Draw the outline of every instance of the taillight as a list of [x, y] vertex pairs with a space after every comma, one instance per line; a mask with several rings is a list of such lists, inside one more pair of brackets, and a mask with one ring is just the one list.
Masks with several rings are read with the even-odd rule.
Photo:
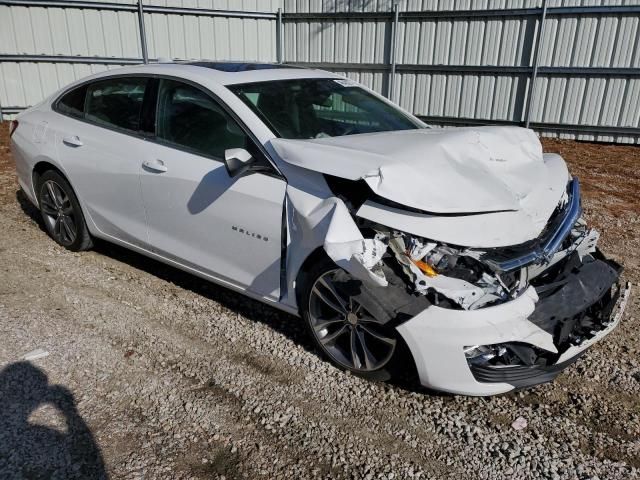
[[11, 120], [9, 126], [9, 136], [11, 137], [17, 128], [19, 123], [17, 120]]

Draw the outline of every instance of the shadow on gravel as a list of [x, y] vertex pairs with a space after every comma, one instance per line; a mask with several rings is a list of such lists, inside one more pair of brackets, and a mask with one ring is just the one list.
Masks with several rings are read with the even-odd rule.
[[19, 205], [25, 214], [33, 221], [37, 224], [41, 231], [48, 235], [47, 231], [42, 219], [40, 211], [34, 206], [26, 196], [21, 189], [16, 191], [16, 201]]
[[[19, 362], [8, 365], [0, 372], [0, 478], [44, 479], [48, 478], [83, 479], [89, 478], [98, 480], [107, 478], [102, 456], [90, 430], [77, 411], [73, 395], [63, 386], [49, 384], [47, 376], [42, 370], [27, 362]], [[64, 427], [60, 429], [30, 422], [30, 417], [42, 406], [53, 407], [62, 418]]]
[[[226, 288], [207, 281], [181, 270], [114, 244], [95, 238], [94, 252], [101, 254], [162, 279], [181, 288], [212, 300], [254, 322], [261, 322], [305, 349], [306, 351], [317, 354], [315, 349], [309, 338], [302, 322], [298, 318]], [[387, 382], [406, 391], [439, 396], [448, 395], [426, 389], [418, 383], [414, 367], [404, 375], [400, 375], [397, 379]], [[33, 221], [37, 223], [42, 231], [46, 233], [46, 229], [41, 219], [40, 212], [32, 205], [20, 189], [16, 194], [16, 198], [22, 209]]]

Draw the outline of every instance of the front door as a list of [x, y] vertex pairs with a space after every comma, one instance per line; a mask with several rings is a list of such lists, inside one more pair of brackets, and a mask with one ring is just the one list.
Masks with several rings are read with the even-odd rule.
[[209, 95], [195, 86], [172, 80], [161, 79], [159, 87], [156, 120], [156, 139], [149, 146], [141, 165], [141, 186], [147, 217], [150, 242], [154, 251], [175, 261], [238, 287], [245, 288], [261, 296], [277, 299], [279, 295], [282, 217], [286, 182], [272, 173], [249, 172], [233, 179], [228, 175], [223, 160], [225, 150], [231, 148], [246, 148], [257, 158], [260, 154], [253, 141], [220, 105]]

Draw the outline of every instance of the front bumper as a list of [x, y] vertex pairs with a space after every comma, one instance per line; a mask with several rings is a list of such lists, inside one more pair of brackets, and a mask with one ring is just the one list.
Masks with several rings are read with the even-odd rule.
[[[574, 361], [589, 347], [610, 333], [620, 321], [629, 295], [629, 286], [616, 290], [619, 272], [613, 264], [603, 259], [594, 259], [590, 269], [581, 268], [571, 274], [563, 285], [550, 294], [548, 284], [537, 288], [532, 285], [517, 298], [509, 302], [475, 310], [455, 310], [431, 306], [409, 320], [396, 327], [412, 352], [421, 383], [427, 387], [458, 394], [473, 395], [493, 395], [549, 381]], [[529, 345], [546, 352], [553, 360], [545, 365], [527, 365], [498, 368], [470, 366], [463, 349], [471, 345], [493, 345], [513, 342]], [[600, 317], [596, 326], [592, 320], [596, 308]], [[601, 307], [601, 302], [609, 297], [607, 304]]]

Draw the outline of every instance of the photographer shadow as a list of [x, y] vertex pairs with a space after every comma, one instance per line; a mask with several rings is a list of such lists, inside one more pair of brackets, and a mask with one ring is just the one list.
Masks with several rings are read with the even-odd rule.
[[[47, 376], [42, 370], [27, 362], [18, 362], [5, 366], [0, 372], [0, 478], [15, 479], [44, 479], [54, 478], [77, 479], [106, 479], [107, 476], [102, 456], [90, 430], [78, 412], [74, 398], [71, 392], [63, 386], [49, 384]], [[55, 408], [64, 420], [64, 429], [31, 423], [30, 418], [36, 410], [44, 406]]]

